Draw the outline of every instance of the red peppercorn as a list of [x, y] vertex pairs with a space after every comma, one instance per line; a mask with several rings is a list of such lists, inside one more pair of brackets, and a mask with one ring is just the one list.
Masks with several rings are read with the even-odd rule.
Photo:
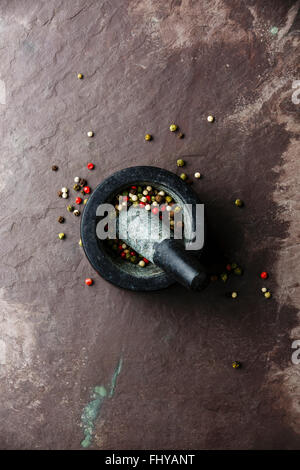
[[143, 261], [147, 264], [149, 264], [149, 260], [145, 258], [143, 258]]
[[88, 186], [85, 186], [83, 189], [83, 191], [87, 194], [89, 194], [91, 190], [92, 189]]
[[135, 186], [131, 186], [131, 189], [137, 189], [137, 187]]
[[232, 269], [230, 264], [227, 264], [226, 266], [226, 270], [231, 271], [231, 269]]
[[121, 251], [123, 249], [121, 244], [120, 246], [119, 244], [118, 249]]
[[140, 201], [139, 204], [140, 207], [143, 207], [147, 204], [144, 202]]
[[124, 258], [126, 257], [126, 253], [124, 251], [121, 253], [121, 257]]
[[92, 163], [88, 163], [87, 166], [88, 169], [90, 170], [94, 169], [94, 164]]
[[158, 207], [154, 207], [152, 210], [152, 213], [156, 215], [157, 213], [158, 215], [159, 209]]
[[135, 256], [137, 254], [133, 251], [131, 251], [130, 254], [131, 256]]
[[82, 198], [78, 197], [75, 199], [76, 204], [81, 204], [82, 202]]
[[146, 198], [149, 203], [151, 201], [151, 197], [148, 195], [147, 194]]
[[91, 286], [93, 284], [93, 280], [91, 278], [87, 278], [85, 281], [85, 282], [87, 286]]
[[268, 273], [266, 272], [261, 272], [260, 277], [263, 279], [267, 279], [268, 277]]

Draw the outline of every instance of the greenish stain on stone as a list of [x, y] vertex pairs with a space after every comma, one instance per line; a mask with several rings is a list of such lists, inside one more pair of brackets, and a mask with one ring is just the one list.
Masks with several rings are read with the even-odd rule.
[[119, 375], [121, 371], [122, 367], [122, 359], [121, 357], [116, 368], [114, 372], [112, 377], [110, 391], [109, 395], [110, 399], [114, 394], [116, 385], [117, 378]]
[[278, 31], [278, 27], [274, 26], [272, 27], [271, 27], [270, 31], [272, 35], [277, 35]]
[[81, 443], [82, 448], [86, 448], [90, 446], [92, 442], [95, 423], [100, 413], [103, 402], [108, 398], [112, 397], [114, 393], [116, 385], [118, 375], [120, 374], [122, 366], [122, 359], [121, 357], [113, 373], [111, 380], [110, 390], [108, 396], [106, 388], [103, 385], [95, 386], [91, 394], [91, 400], [84, 408], [81, 418], [82, 427], [83, 427], [84, 438]]

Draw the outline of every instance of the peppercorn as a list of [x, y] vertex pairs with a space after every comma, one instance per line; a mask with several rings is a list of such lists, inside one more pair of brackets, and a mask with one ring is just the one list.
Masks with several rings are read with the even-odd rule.
[[211, 123], [214, 122], [214, 116], [210, 115], [207, 117], [207, 121]]
[[271, 294], [268, 290], [267, 293], [266, 291], [264, 295], [265, 297], [266, 298], [270, 298], [271, 296]]
[[229, 271], [231, 271], [232, 267], [230, 264], [227, 264], [226, 266], [226, 270]]
[[80, 188], [79, 184], [76, 183], [73, 187], [73, 188], [75, 191], [79, 191], [80, 189]]
[[236, 263], [232, 263], [231, 266], [232, 270], [233, 269], [237, 268], [237, 264]]
[[264, 287], [260, 290], [264, 293], [268, 292], [267, 291], [267, 288], [265, 287]]
[[238, 207], [242, 207], [243, 205], [243, 201], [239, 199], [236, 199], [235, 201], [235, 205]]
[[236, 369], [239, 368], [241, 368], [241, 363], [239, 361], [235, 361], [232, 363], [232, 367]]
[[178, 159], [177, 162], [177, 166], [179, 167], [183, 167], [185, 164], [184, 160], [180, 159]]
[[88, 186], [84, 186], [83, 191], [85, 192], [83, 193], [89, 194], [91, 190], [92, 189]]
[[184, 133], [180, 133], [182, 132], [178, 133], [178, 136], [176, 136], [180, 139], [184, 138]]
[[80, 211], [76, 209], [75, 209], [73, 213], [74, 213], [74, 215], [78, 217], [79, 215], [80, 217]]
[[242, 275], [242, 269], [240, 267], [236, 267], [233, 272], [234, 272], [234, 274], [238, 275]]
[[139, 261], [138, 265], [141, 267], [145, 267], [146, 263], [142, 260], [140, 261]]
[[81, 248], [82, 246], [82, 240], [80, 239], [78, 243]]
[[80, 187], [83, 187], [87, 185], [87, 181], [85, 179], [81, 178], [80, 177], [79, 183]]
[[268, 273], [266, 272], [261, 272], [260, 277], [263, 279], [267, 279], [268, 277]]
[[183, 172], [180, 176], [181, 179], [185, 181], [187, 179], [187, 175], [184, 173]]
[[228, 278], [228, 275], [226, 273], [222, 273], [220, 276], [223, 282], [226, 282]]
[[61, 223], [63, 223], [65, 220], [65, 218], [61, 216], [58, 218], [58, 222]]
[[179, 127], [175, 124], [171, 124], [170, 126], [170, 130], [171, 132], [175, 132], [178, 128]]
[[75, 183], [79, 183], [80, 179], [77, 175], [75, 178], [74, 176], [74, 181]]
[[87, 198], [83, 200], [83, 204], [85, 205], [87, 203], [88, 199], [89, 198]]
[[94, 132], [92, 131], [88, 131], [87, 134], [88, 137], [93, 137], [94, 136]]
[[211, 275], [210, 279], [213, 283], [214, 282], [218, 280], [218, 276], [216, 275]]
[[54, 165], [52, 167], [52, 171], [57, 171], [58, 170], [58, 166]]
[[69, 212], [73, 212], [74, 211], [74, 207], [71, 205], [69, 205], [68, 204], [67, 209]]
[[69, 196], [67, 192], [63, 192], [62, 194], [62, 198], [66, 199], [66, 198], [70, 197]]
[[201, 177], [201, 173], [199, 172], [195, 172], [194, 176], [197, 180], [198, 179]]
[[231, 295], [232, 298], [237, 298], [238, 295], [237, 292], [232, 292]]
[[63, 233], [59, 233], [58, 235], [59, 239], [64, 239], [65, 238], [65, 234]]
[[157, 201], [159, 204], [163, 201], [163, 197], [162, 196], [158, 194], [158, 195], [155, 196], [156, 203]]
[[170, 203], [171, 201], [172, 203], [172, 197], [170, 196], [166, 196], [165, 198], [166, 202]]
[[83, 79], [83, 74], [79, 73], [77, 75], [78, 80], [79, 79]]
[[88, 163], [87, 166], [88, 169], [90, 170], [94, 169], [94, 164], [92, 163]]
[[145, 141], [149, 141], [152, 140], [152, 136], [150, 134], [146, 134], [145, 137]]
[[91, 286], [93, 284], [93, 280], [91, 278], [87, 278], [86, 280], [85, 278], [85, 283], [87, 286]]
[[82, 202], [82, 198], [78, 197], [75, 199], [76, 204], [81, 204]]
[[63, 192], [62, 191], [58, 191], [58, 193], [57, 193], [60, 198], [62, 198]]

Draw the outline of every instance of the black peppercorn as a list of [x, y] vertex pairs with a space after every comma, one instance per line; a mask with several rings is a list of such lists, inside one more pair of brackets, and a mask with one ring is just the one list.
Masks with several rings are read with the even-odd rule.
[[80, 179], [78, 184], [79, 184], [81, 188], [87, 185], [87, 181], [84, 179], [82, 178]]
[[65, 221], [64, 217], [60, 216], [58, 219], [59, 224], [60, 223], [63, 223]]
[[52, 171], [57, 171], [58, 170], [58, 166], [54, 165], [52, 167]]
[[182, 132], [178, 133], [178, 136], [176, 136], [180, 139], [184, 138], [184, 133], [180, 133]]
[[58, 193], [58, 197], [62, 198], [63, 193], [61, 192], [63, 191], [58, 191], [57, 195]]

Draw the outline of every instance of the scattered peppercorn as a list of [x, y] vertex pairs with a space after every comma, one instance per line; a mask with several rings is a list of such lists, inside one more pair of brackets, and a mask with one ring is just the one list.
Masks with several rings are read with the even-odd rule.
[[183, 159], [178, 159], [177, 161], [177, 165], [178, 167], [182, 167], [186, 164], [185, 163]]
[[184, 133], [180, 133], [182, 132], [178, 133], [178, 136], [176, 136], [180, 139], [184, 138]]
[[197, 180], [198, 179], [201, 177], [201, 173], [199, 172], [195, 172], [194, 176]]
[[87, 134], [88, 137], [93, 137], [94, 136], [94, 132], [92, 131], [88, 131]]
[[65, 234], [63, 233], [59, 233], [58, 235], [59, 239], [64, 239], [65, 238]]
[[214, 116], [210, 115], [207, 117], [207, 121], [211, 123], [214, 122], [214, 118], [215, 120]]
[[82, 202], [82, 198], [78, 197], [75, 199], [76, 204], [81, 204]]
[[94, 164], [92, 163], [88, 163], [87, 166], [88, 169], [90, 170], [94, 169]]
[[220, 276], [223, 282], [226, 282], [228, 278], [228, 275], [226, 273], [222, 273]]
[[211, 275], [210, 279], [213, 283], [214, 282], [218, 280], [218, 276], [216, 275]]
[[70, 195], [66, 192], [63, 192], [62, 194], [62, 198], [67, 199], [69, 196]]
[[263, 279], [267, 279], [268, 277], [268, 273], [266, 272], [261, 272], [260, 277]]
[[58, 166], [57, 165], [53, 165], [52, 167], [52, 171], [57, 171], [58, 170]]
[[140, 262], [138, 263], [140, 267], [145, 267], [146, 264], [144, 260], [140, 260], [142, 261], [138, 261]]
[[86, 280], [85, 278], [85, 282], [87, 286], [91, 286], [93, 284], [93, 280], [91, 278], [87, 278]]
[[67, 208], [68, 212], [73, 212], [74, 211], [74, 207], [72, 205], [68, 205]]
[[65, 218], [61, 216], [59, 217], [58, 218], [58, 222], [60, 223], [64, 223], [65, 219]]
[[236, 369], [239, 368], [241, 368], [241, 363], [239, 361], [235, 361], [232, 363], [232, 367]]
[[232, 292], [231, 297], [233, 298], [237, 298], [238, 295], [237, 292]]
[[83, 74], [82, 73], [78, 73], [77, 76], [78, 79], [83, 79]]
[[264, 287], [260, 290], [264, 293], [268, 292], [267, 291], [267, 288], [265, 287]]
[[77, 175], [75, 178], [74, 176], [74, 181], [75, 183], [79, 183], [80, 179]]
[[83, 200], [83, 204], [85, 205], [87, 203], [88, 199], [89, 198], [87, 198]]
[[87, 185], [87, 181], [85, 179], [81, 178], [80, 177], [79, 184], [81, 188]]
[[238, 207], [242, 207], [243, 205], [243, 201], [239, 199], [236, 199], [235, 201], [235, 205]]
[[82, 240], [80, 239], [78, 243], [81, 248], [82, 246]]
[[226, 266], [226, 270], [229, 271], [231, 271], [232, 267], [231, 264], [227, 264]]
[[78, 216], [76, 217], [80, 216], [80, 211], [76, 209], [73, 211], [73, 212], [75, 216]]
[[88, 186], [84, 186], [83, 191], [85, 192], [83, 193], [89, 194], [91, 190], [92, 189]]
[[271, 293], [268, 291], [264, 293], [265, 298], [270, 298], [271, 297]]
[[175, 124], [171, 124], [170, 126], [170, 130], [171, 132], [175, 132], [178, 128], [179, 127]]
[[73, 188], [75, 191], [79, 191], [81, 187], [80, 188], [79, 184], [76, 183], [73, 187]]
[[62, 198], [63, 192], [62, 191], [58, 191], [58, 193], [57, 193], [60, 198]]
[[233, 272], [234, 272], [234, 274], [238, 275], [242, 275], [242, 269], [240, 267], [236, 267]]
[[187, 179], [187, 175], [184, 173], [183, 172], [180, 176], [181, 179], [185, 181]]
[[152, 140], [152, 136], [150, 134], [146, 134], [145, 137], [145, 141], [149, 141]]

